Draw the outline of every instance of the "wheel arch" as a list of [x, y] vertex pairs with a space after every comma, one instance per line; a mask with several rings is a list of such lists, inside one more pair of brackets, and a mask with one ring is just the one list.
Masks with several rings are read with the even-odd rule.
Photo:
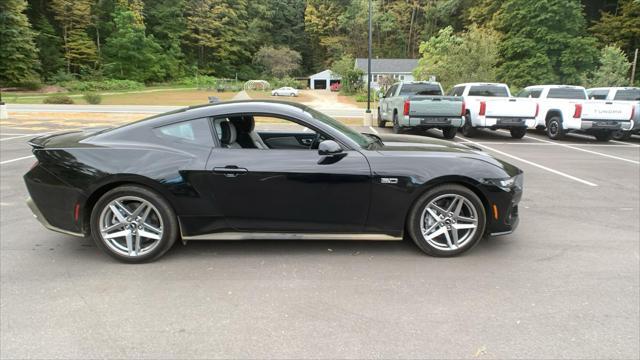
[[90, 222], [91, 214], [95, 205], [100, 198], [109, 191], [118, 187], [128, 185], [133, 185], [146, 188], [156, 192], [162, 196], [169, 204], [175, 212], [175, 206], [171, 203], [171, 198], [166, 190], [161, 185], [149, 178], [138, 175], [131, 174], [129, 175], [117, 175], [111, 176], [105, 179], [91, 189], [90, 194], [85, 201], [82, 207], [82, 228], [85, 233], [90, 233]]
[[552, 109], [548, 110], [546, 115], [545, 118], [545, 126], [547, 126], [549, 121], [552, 117], [557, 116], [560, 118], [560, 122], [562, 123], [563, 122], [563, 118], [562, 111], [558, 109]]

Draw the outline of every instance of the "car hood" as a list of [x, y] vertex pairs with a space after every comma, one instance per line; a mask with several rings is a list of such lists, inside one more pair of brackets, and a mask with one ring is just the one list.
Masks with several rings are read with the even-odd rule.
[[438, 156], [436, 157], [470, 158], [486, 162], [505, 170], [508, 173], [514, 175], [523, 172], [516, 167], [508, 163], [498, 159], [485, 152], [481, 148], [469, 143], [459, 143], [420, 136], [409, 135], [379, 134], [383, 144], [377, 151], [382, 155], [387, 156], [428, 157]]

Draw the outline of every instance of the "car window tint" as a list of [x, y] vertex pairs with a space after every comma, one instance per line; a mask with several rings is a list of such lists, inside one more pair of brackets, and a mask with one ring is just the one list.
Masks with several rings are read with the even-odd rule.
[[630, 89], [618, 90], [615, 95], [614, 100], [638, 101], [640, 101], [640, 88], [635, 88], [637, 89]]
[[530, 92], [530, 97], [533, 98], [539, 98], [542, 92], [542, 89], [531, 89]]
[[497, 85], [477, 85], [475, 86], [471, 86], [468, 96], [473, 96], [494, 97], [508, 97], [509, 95], [506, 87]]
[[401, 87], [400, 95], [430, 95], [434, 96], [443, 95], [439, 85], [435, 84], [406, 84]]
[[531, 94], [532, 93], [528, 90], [525, 89], [521, 91], [516, 95], [516, 97], [523, 98], [528, 98]]
[[450, 91], [449, 95], [452, 96], [462, 96], [462, 95], [464, 91], [464, 87], [460, 86], [456, 87], [455, 87]]
[[589, 99], [604, 100], [606, 99], [608, 94], [608, 90], [588, 90], [587, 93]]
[[577, 99], [586, 100], [586, 93], [584, 90], [576, 88], [551, 88], [547, 96], [548, 98], [565, 99]]
[[198, 119], [171, 124], [154, 129], [154, 132], [160, 137], [176, 141], [198, 145], [210, 146], [213, 144], [211, 130], [209, 124], [209, 120], [205, 118]]
[[394, 95], [397, 88], [397, 85], [393, 85], [392, 87], [388, 89], [387, 94], [386, 92], [385, 97], [392, 97]]

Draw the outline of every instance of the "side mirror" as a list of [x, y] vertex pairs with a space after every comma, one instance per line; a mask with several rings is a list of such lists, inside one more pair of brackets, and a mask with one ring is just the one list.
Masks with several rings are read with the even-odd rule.
[[321, 142], [320, 142], [318, 146], [318, 154], [322, 156], [329, 156], [336, 155], [342, 153], [342, 149], [339, 144], [332, 140], [325, 140]]

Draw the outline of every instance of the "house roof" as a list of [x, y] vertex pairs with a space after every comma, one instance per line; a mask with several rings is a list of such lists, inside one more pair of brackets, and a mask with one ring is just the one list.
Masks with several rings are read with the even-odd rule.
[[340, 79], [342, 78], [337, 74], [333, 73], [330, 69], [326, 69], [328, 70], [325, 70], [315, 74], [309, 76], [309, 78], [329, 78], [333, 80]]
[[[371, 73], [411, 73], [418, 64], [418, 59], [371, 59]], [[356, 58], [355, 67], [360, 69], [366, 73], [367, 69], [367, 58]]]

